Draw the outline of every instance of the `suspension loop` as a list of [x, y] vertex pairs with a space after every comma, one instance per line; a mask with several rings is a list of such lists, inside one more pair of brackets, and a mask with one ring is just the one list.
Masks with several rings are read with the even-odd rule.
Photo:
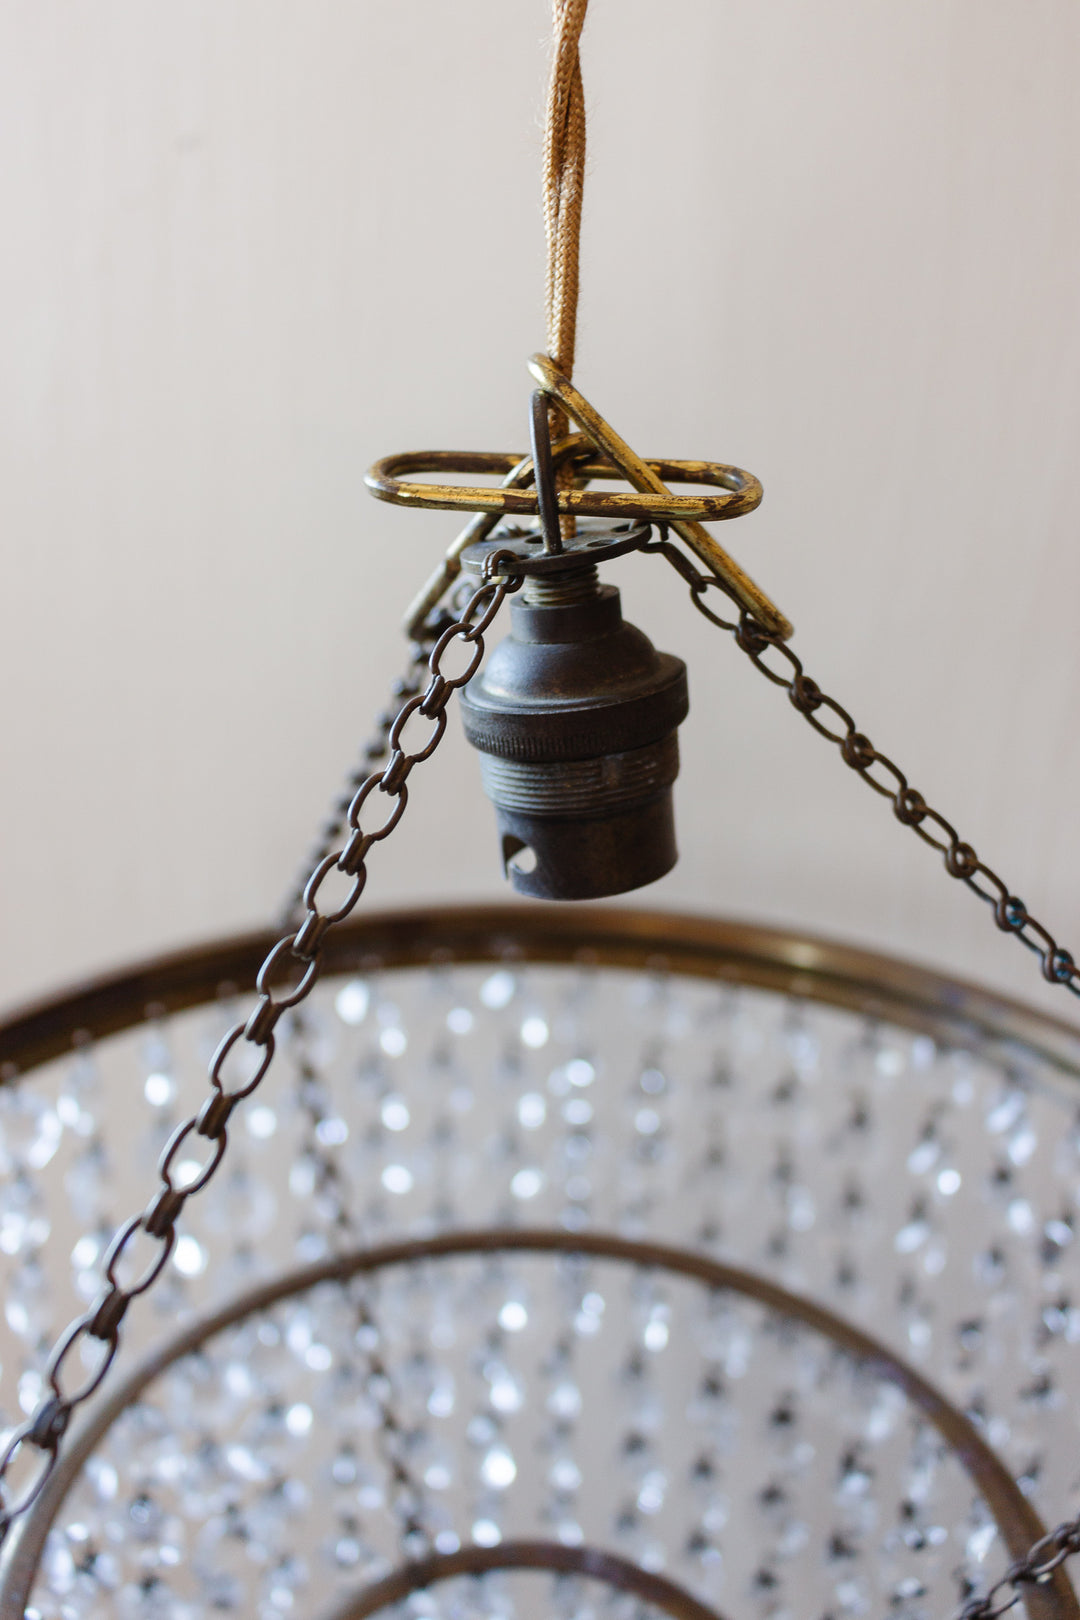
[[[211, 1085], [238, 1101], [247, 1096], [260, 1084], [273, 1058], [275, 1047], [272, 1033], [267, 1032], [264, 1038], [256, 1040], [254, 1035], [248, 1036], [246, 1022], [237, 1022], [224, 1036], [211, 1060], [209, 1075]], [[232, 1086], [226, 1084], [226, 1077], [223, 1072], [226, 1061], [237, 1048], [237, 1043], [245, 1037], [249, 1048], [261, 1049], [254, 1073], [237, 1076], [238, 1083]]]
[[[170, 1257], [175, 1239], [175, 1216], [158, 1231], [152, 1217], [154, 1206], [164, 1194], [171, 1194], [177, 1213], [182, 1202], [182, 1195], [178, 1196], [175, 1189], [164, 1187], [146, 1212], [131, 1218], [119, 1229], [108, 1249], [102, 1267], [103, 1277], [110, 1290], [123, 1293], [129, 1300], [139, 1296], [150, 1288], [164, 1269]], [[121, 1283], [116, 1270], [140, 1231], [160, 1243], [160, 1249], [136, 1281], [126, 1284]]]
[[[691, 597], [693, 604], [701, 614], [718, 628], [728, 632], [734, 632], [737, 628], [736, 624], [724, 618], [708, 605], [705, 594], [708, 587], [715, 586], [726, 598], [731, 599], [731, 594], [722, 581], [714, 577], [702, 576], [698, 574], [696, 579], [690, 579]], [[681, 556], [688, 567], [693, 567], [682, 553], [675, 554]], [[686, 567], [679, 567], [679, 572], [686, 576]]]
[[[404, 812], [407, 801], [407, 791], [403, 788], [400, 793], [387, 794], [396, 800], [387, 818], [376, 829], [361, 828], [360, 815], [370, 795], [379, 787], [384, 793], [382, 772], [373, 772], [361, 785], [350, 803], [347, 815], [347, 823], [354, 833], [371, 844], [382, 841], [394, 831]], [[345, 865], [344, 858], [349, 845], [338, 854], [338, 864], [343, 871], [350, 871], [350, 866]]]

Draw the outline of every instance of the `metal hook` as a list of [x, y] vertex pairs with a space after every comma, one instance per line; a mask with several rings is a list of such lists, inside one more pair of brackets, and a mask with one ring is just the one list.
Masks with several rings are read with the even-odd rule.
[[544, 549], [547, 554], [560, 554], [563, 550], [556, 483], [552, 454], [548, 400], [542, 390], [537, 389], [531, 396], [530, 437], [539, 515], [543, 535]]

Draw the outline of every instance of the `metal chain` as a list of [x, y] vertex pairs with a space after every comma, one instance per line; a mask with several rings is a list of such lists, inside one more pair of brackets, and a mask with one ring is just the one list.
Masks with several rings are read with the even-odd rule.
[[[723, 618], [710, 607], [705, 597], [710, 586], [728, 593], [718, 575], [702, 573], [688, 556], [664, 535], [642, 549], [661, 552], [689, 584], [693, 604], [711, 623], [732, 634], [738, 646], [767, 680], [786, 689], [793, 706], [818, 733], [837, 746], [843, 760], [873, 791], [890, 801], [897, 819], [943, 855], [946, 871], [992, 907], [996, 927], [1016, 938], [1039, 957], [1043, 978], [1080, 996], [1080, 969], [1071, 952], [1058, 945], [1053, 936], [941, 814], [932, 808], [899, 768], [860, 731], [849, 713], [805, 674], [801, 660], [780, 636], [766, 629], [746, 610], [735, 623]], [[840, 724], [828, 724], [828, 715]]]
[[421, 691], [432, 646], [442, 632], [452, 621], [452, 615], [436, 613], [430, 614], [417, 639], [410, 643], [407, 663], [401, 677], [392, 684], [388, 706], [377, 714], [371, 734], [360, 751], [358, 765], [346, 775], [342, 791], [333, 802], [314, 843], [301, 867], [298, 880], [290, 891], [280, 913], [281, 926], [286, 927], [298, 920], [303, 910], [303, 896], [308, 877], [336, 845], [344, 830], [349, 808], [355, 794], [374, 768], [387, 757], [391, 729], [402, 701], [412, 698]]
[[376, 717], [372, 733], [360, 751], [358, 764], [347, 774], [342, 791], [334, 801], [301, 868], [298, 880], [290, 891], [280, 913], [281, 926], [286, 927], [297, 921], [303, 910], [303, 897], [308, 877], [336, 845], [344, 830], [349, 808], [357, 791], [376, 766], [387, 757], [391, 729], [401, 703], [419, 693], [423, 685], [423, 675], [435, 636], [430, 636], [410, 643], [408, 660], [403, 674], [390, 688], [390, 703]]
[[[166, 1267], [174, 1246], [178, 1221], [188, 1198], [203, 1190], [220, 1166], [226, 1149], [228, 1122], [235, 1107], [254, 1092], [267, 1073], [275, 1053], [275, 1027], [284, 1013], [305, 1001], [321, 974], [321, 946], [328, 931], [352, 912], [366, 884], [366, 860], [373, 846], [391, 834], [407, 806], [409, 773], [433, 754], [446, 729], [448, 701], [477, 671], [484, 655], [484, 636], [507, 595], [521, 587], [512, 556], [499, 550], [487, 558], [484, 578], [457, 619], [446, 626], [430, 651], [426, 689], [409, 697], [395, 716], [388, 735], [389, 759], [383, 771], [369, 773], [353, 796], [345, 817], [346, 840], [340, 849], [329, 851], [315, 866], [303, 890], [303, 917], [294, 931], [284, 933], [265, 958], [255, 981], [258, 999], [248, 1018], [231, 1026], [208, 1065], [211, 1091], [200, 1110], [179, 1124], [166, 1143], [157, 1167], [161, 1187], [143, 1212], [129, 1219], [116, 1233], [103, 1259], [103, 1291], [89, 1309], [69, 1324], [52, 1349], [43, 1377], [47, 1393], [35, 1411], [10, 1435], [0, 1455], [0, 1542], [14, 1520], [31, 1508], [56, 1466], [61, 1444], [75, 1410], [99, 1388], [120, 1348], [122, 1322], [132, 1301], [149, 1290]], [[333, 871], [351, 880], [345, 896], [330, 910], [320, 910], [320, 892]], [[452, 677], [442, 672], [442, 661], [455, 640], [473, 648], [467, 668]], [[393, 808], [374, 831], [367, 831], [361, 819], [376, 791], [393, 801]], [[179, 1182], [179, 1161], [200, 1137], [207, 1144], [205, 1160], [195, 1174]], [[75, 1350], [97, 1347], [97, 1361], [74, 1388], [68, 1388]], [[432, 725], [426, 740], [411, 752], [402, 745], [405, 727], [416, 713]], [[3, 1487], [16, 1459], [30, 1462], [30, 1475], [12, 1493]], [[149, 1257], [134, 1255], [140, 1240]], [[121, 1266], [135, 1277], [121, 1277]]]
[[1060, 1525], [1033, 1544], [1022, 1558], [1013, 1562], [983, 1596], [971, 1599], [959, 1612], [956, 1620], [996, 1620], [1023, 1600], [1023, 1587], [1045, 1585], [1068, 1558], [1080, 1552], [1080, 1515]]
[[[910, 783], [904, 773], [860, 731], [850, 714], [805, 674], [801, 660], [781, 637], [767, 630], [748, 612], [742, 611], [737, 622], [722, 618], [705, 600], [710, 586], [730, 595], [720, 576], [703, 573], [662, 529], [660, 537], [642, 549], [663, 554], [689, 586], [693, 605], [715, 626], [732, 634], [737, 645], [769, 682], [785, 688], [794, 707], [817, 732], [839, 748], [842, 760], [878, 794], [890, 800], [897, 819], [943, 855], [946, 870], [992, 907], [996, 927], [1015, 936], [1040, 958], [1043, 977], [1080, 995], [1080, 967], [1008, 887]], [[1080, 1514], [1036, 1541], [1023, 1557], [1013, 1562], [983, 1596], [971, 1599], [960, 1611], [956, 1620], [996, 1620], [1023, 1600], [1022, 1587], [1045, 1584], [1068, 1558], [1080, 1552], [1080, 1518]], [[840, 724], [835, 727], [820, 717], [823, 710]]]
[[343, 790], [335, 800], [306, 859], [301, 865], [299, 880], [290, 891], [280, 913], [280, 924], [284, 929], [299, 920], [303, 910], [303, 895], [308, 876], [334, 848], [344, 829], [349, 807], [356, 792], [376, 765], [388, 756], [390, 731], [401, 702], [421, 692], [432, 646], [466, 606], [471, 589], [469, 582], [451, 576], [447, 590], [410, 631], [416, 637], [410, 642], [408, 661], [402, 675], [390, 688], [390, 703], [376, 717], [371, 735], [360, 752], [358, 765], [346, 776]]

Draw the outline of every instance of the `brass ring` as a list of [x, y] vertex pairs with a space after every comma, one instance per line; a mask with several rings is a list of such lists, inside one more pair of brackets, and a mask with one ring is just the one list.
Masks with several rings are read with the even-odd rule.
[[[739, 517], [759, 506], [763, 493], [759, 479], [738, 467], [709, 462], [654, 459], [644, 463], [661, 480], [713, 486], [723, 494], [682, 496], [645, 492], [607, 492], [575, 488], [560, 489], [557, 496], [559, 513], [567, 515], [643, 519], [656, 523], [693, 520], [710, 521]], [[517, 453], [424, 451], [393, 454], [375, 463], [364, 476], [367, 487], [379, 499], [408, 507], [538, 517], [539, 503], [535, 488], [489, 487], [416, 482], [402, 474], [488, 473], [504, 476], [526, 459]], [[579, 479], [622, 479], [626, 475], [613, 461], [593, 451], [576, 467]]]

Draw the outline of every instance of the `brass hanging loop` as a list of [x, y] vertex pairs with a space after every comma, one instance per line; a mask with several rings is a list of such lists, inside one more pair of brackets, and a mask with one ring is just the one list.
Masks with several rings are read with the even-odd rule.
[[[794, 632], [789, 619], [702, 526], [703, 521], [729, 520], [751, 512], [761, 503], [763, 488], [755, 475], [732, 465], [703, 461], [641, 458], [545, 355], [535, 355], [529, 368], [548, 399], [556, 402], [581, 431], [555, 442], [551, 454], [557, 485], [560, 468], [572, 469], [573, 482], [555, 491], [559, 516], [639, 519], [673, 528], [741, 607], [783, 641]], [[478, 514], [449, 548], [445, 560], [410, 610], [406, 630], [414, 636], [424, 616], [438, 602], [460, 570], [460, 558], [470, 544], [489, 533], [502, 517], [537, 517], [541, 513], [533, 458], [511, 452], [419, 452], [396, 453], [373, 464], [364, 480], [376, 498], [411, 507], [466, 511]], [[419, 482], [409, 474], [502, 474], [501, 486]], [[594, 490], [587, 486], [595, 479], [629, 482], [634, 492]], [[668, 483], [704, 485], [711, 493], [675, 496]]]

